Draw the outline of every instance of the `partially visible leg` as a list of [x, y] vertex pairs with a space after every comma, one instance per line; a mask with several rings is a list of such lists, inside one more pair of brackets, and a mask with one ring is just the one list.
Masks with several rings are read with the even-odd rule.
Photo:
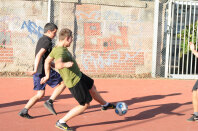
[[62, 82], [57, 85], [54, 90], [51, 96], [50, 95], [50, 99], [54, 101], [64, 90], [66, 87], [64, 84], [63, 80]]
[[95, 100], [102, 105], [105, 105], [107, 103], [101, 96], [98, 92], [94, 84], [93, 86], [89, 91], [94, 100]]
[[198, 121], [198, 94], [197, 96], [198, 90], [197, 92], [198, 85], [198, 81], [196, 81], [196, 82], [192, 89], [192, 97], [193, 111], [194, 111], [192, 117], [191, 116], [188, 120], [187, 118], [187, 121]]
[[79, 105], [70, 110], [63, 118], [60, 119], [65, 122], [66, 122], [76, 116], [80, 114], [86, 110], [88, 108], [89, 104], [85, 104], [83, 107], [83, 105]]
[[25, 106], [19, 113], [20, 116], [28, 119], [32, 119], [33, 117], [28, 114], [28, 110], [34, 105], [36, 104], [36, 102], [40, 100], [44, 95], [45, 94], [45, 90], [41, 90], [37, 91], [37, 94], [32, 97]]
[[56, 98], [63, 92], [66, 87], [63, 82], [63, 81], [57, 85], [54, 90], [49, 100], [47, 100], [44, 104], [44, 105], [52, 114], [57, 115], [57, 114], [54, 108], [53, 103]]
[[192, 93], [192, 100], [193, 108], [194, 112], [198, 112], [198, 103], [197, 90], [195, 92], [195, 89]]
[[71, 129], [66, 123], [67, 121], [82, 113], [83, 112], [88, 108], [89, 104], [85, 104], [83, 107], [83, 105], [79, 105], [70, 110], [65, 116], [56, 122], [56, 127], [57, 127], [64, 130], [71, 131], [72, 131], [72, 127]]
[[105, 101], [98, 92], [94, 84], [93, 86], [89, 91], [94, 100], [95, 100], [102, 105], [102, 106], [101, 110], [114, 109], [115, 107], [116, 106], [112, 104]]
[[44, 97], [45, 93], [45, 90], [40, 90], [36, 92], [38, 93], [37, 94], [31, 98], [28, 102], [25, 107], [26, 109], [30, 109], [34, 104], [35, 106], [35, 103], [43, 97]]
[[64, 84], [64, 82], [63, 82], [61, 77], [60, 74], [58, 74], [55, 70], [51, 70], [50, 75], [50, 77], [48, 81], [47, 82], [48, 85], [52, 87], [56, 87], [55, 88], [52, 94], [49, 99], [50, 100], [47, 100], [44, 104], [44, 105], [52, 114], [57, 115], [57, 114], [54, 108], [53, 103], [56, 98], [63, 92], [66, 86]]
[[87, 86], [86, 79], [82, 78], [81, 79], [74, 87], [70, 88], [69, 89], [74, 98], [76, 99], [79, 104], [79, 105], [73, 108], [62, 118], [56, 122], [56, 127], [57, 127], [64, 130], [73, 130], [65, 123], [70, 120], [71, 120], [71, 119], [85, 111], [88, 107], [90, 102], [92, 101], [92, 98], [89, 92], [90, 87], [89, 89]]

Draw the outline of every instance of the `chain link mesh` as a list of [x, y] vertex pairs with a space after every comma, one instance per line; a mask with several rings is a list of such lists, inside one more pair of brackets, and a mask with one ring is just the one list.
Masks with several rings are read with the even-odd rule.
[[[141, 1], [137, 0], [131, 1], [113, 1], [111, 0], [106, 2], [101, 0], [88, 1], [78, 0], [64, 0], [60, 1], [53, 0], [51, 1], [50, 10], [48, 1], [23, 1], [17, 0], [19, 1], [0, 1], [0, 61], [1, 75], [8, 73], [20, 75], [27, 71], [33, 70], [35, 48], [38, 40], [42, 36], [44, 25], [49, 21], [54, 23], [58, 26], [59, 30], [66, 27], [72, 30], [74, 35], [73, 45], [69, 49], [73, 54], [83, 72], [89, 75], [103, 77], [151, 77], [152, 67], [153, 31], [154, 7], [154, 1], [150, 0]], [[160, 37], [157, 48], [159, 48], [157, 54], [157, 70], [156, 75], [162, 77], [164, 74], [164, 58], [165, 49], [163, 45], [164, 41], [164, 25], [166, 4], [162, 3], [160, 5], [159, 17]], [[54, 43], [57, 43], [58, 36], [54, 39]]]

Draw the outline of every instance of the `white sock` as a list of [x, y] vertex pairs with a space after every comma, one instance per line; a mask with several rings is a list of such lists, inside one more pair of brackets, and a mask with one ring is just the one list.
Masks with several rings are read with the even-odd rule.
[[61, 123], [67, 123], [61, 119], [58, 121]]
[[101, 106], [106, 106], [104, 107], [108, 106], [109, 103], [108, 102], [104, 105]]
[[198, 116], [198, 112], [194, 112], [194, 115]]

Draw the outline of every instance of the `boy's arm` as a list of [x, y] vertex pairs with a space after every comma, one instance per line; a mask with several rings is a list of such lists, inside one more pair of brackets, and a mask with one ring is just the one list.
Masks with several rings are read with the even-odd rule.
[[48, 56], [45, 61], [44, 67], [45, 71], [45, 77], [42, 78], [40, 82], [42, 84], [46, 83], [50, 76], [50, 70], [51, 64], [54, 59], [55, 58], [53, 58], [49, 56]]
[[44, 48], [41, 48], [39, 52], [37, 54], [35, 58], [34, 65], [34, 71], [26, 72], [30, 75], [34, 75], [37, 71], [39, 63], [41, 59], [41, 58], [46, 51]]
[[55, 63], [55, 68], [57, 69], [68, 68], [73, 66], [73, 62], [71, 61], [67, 62], [63, 62], [61, 57], [60, 59], [56, 60]]
[[198, 57], [198, 53], [195, 49], [195, 47], [193, 43], [191, 42], [189, 43], [190, 47], [190, 48], [193, 54], [197, 57]]

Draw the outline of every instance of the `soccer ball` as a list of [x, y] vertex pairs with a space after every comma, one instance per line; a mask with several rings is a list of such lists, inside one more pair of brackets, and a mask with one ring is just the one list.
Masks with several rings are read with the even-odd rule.
[[128, 109], [128, 107], [126, 103], [122, 102], [118, 102], [116, 105], [115, 111], [116, 113], [117, 114], [121, 116], [126, 114]]

